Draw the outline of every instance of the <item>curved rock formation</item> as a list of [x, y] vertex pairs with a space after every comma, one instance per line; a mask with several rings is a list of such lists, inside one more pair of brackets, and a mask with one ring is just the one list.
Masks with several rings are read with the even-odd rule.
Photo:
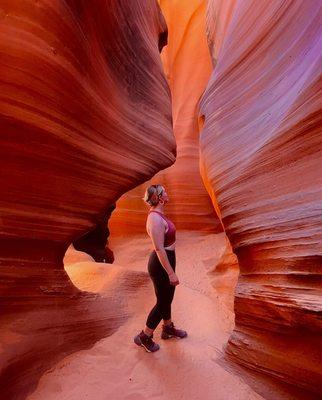
[[[211, 74], [211, 61], [205, 31], [206, 0], [161, 0], [159, 2], [167, 23], [169, 32], [169, 43], [162, 53], [162, 60], [171, 90], [172, 98], [173, 126], [177, 144], [177, 158], [175, 164], [154, 176], [153, 181], [144, 184], [125, 194], [117, 203], [117, 208], [113, 213], [109, 223], [112, 235], [120, 235], [138, 233], [145, 233], [146, 208], [142, 200], [145, 189], [149, 184], [160, 183], [166, 186], [170, 199], [166, 212], [174, 221], [178, 229], [211, 232], [221, 232], [222, 228], [200, 177], [199, 166], [199, 138], [198, 115], [198, 103]], [[158, 161], [154, 160], [151, 165]]]
[[[143, 5], [138, 1], [113, 1], [107, 6], [106, 0], [98, 0], [89, 8], [84, 1], [70, 1], [58, 1], [56, 6], [44, 3], [9, 1], [2, 1], [1, 40], [2, 60], [1, 64], [2, 88], [1, 112], [2, 138], [1, 168], [3, 188], [1, 202], [6, 211], [2, 221], [2, 237], [20, 237], [46, 239], [63, 242], [82, 233], [95, 223], [94, 217], [127, 190], [174, 162], [176, 147], [170, 124], [171, 116], [168, 86], [164, 78], [158, 52], [158, 37], [166, 28], [156, 4]], [[142, 155], [142, 144], [146, 150]]]
[[67, 245], [94, 227], [120, 195], [150, 178], [161, 169], [169, 166], [175, 161], [176, 147], [171, 124], [171, 109], [169, 88], [163, 73], [159, 50], [166, 42], [166, 25], [156, 1], [143, 2], [138, 0], [94, 0], [89, 3], [85, 0], [32, 1], [2, 0], [0, 6], [0, 69], [1, 81], [0, 116], [1, 130], [0, 181], [1, 191], [0, 268], [0, 307], [2, 311], [0, 340], [7, 345], [1, 347], [0, 363], [2, 368], [0, 380], [1, 393], [6, 399], [23, 397], [35, 384], [40, 373], [55, 360], [73, 349], [79, 349], [90, 345], [110, 329], [110, 320], [91, 313], [79, 313], [85, 303], [94, 301], [91, 296], [84, 301], [84, 296], [70, 281], [63, 268], [63, 258]]
[[203, 178], [212, 196], [216, 198], [226, 232], [238, 257], [241, 270], [235, 300], [236, 327], [228, 345], [228, 354], [236, 361], [257, 371], [266, 373], [322, 395], [322, 319], [321, 281], [322, 261], [322, 214], [321, 210], [322, 192], [322, 166], [321, 101], [319, 95], [321, 64], [322, 26], [322, 4], [312, 1], [232, 1], [209, 0], [208, 16], [209, 41], [216, 66], [201, 103], [201, 112], [206, 120], [201, 136], [201, 153]]

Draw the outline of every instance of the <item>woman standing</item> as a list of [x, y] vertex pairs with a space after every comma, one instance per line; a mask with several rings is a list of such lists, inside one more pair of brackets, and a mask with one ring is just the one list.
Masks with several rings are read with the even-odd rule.
[[148, 272], [154, 286], [157, 301], [147, 317], [145, 329], [134, 337], [134, 342], [139, 346], [144, 347], [147, 352], [153, 352], [159, 350], [160, 346], [152, 340], [154, 331], [163, 318], [161, 339], [168, 339], [172, 337], [183, 338], [187, 336], [187, 332], [176, 328], [171, 319], [171, 304], [174, 296], [175, 288], [179, 283], [175, 270], [176, 265], [175, 242], [176, 231], [175, 226], [164, 214], [164, 206], [170, 200], [164, 187], [160, 185], [151, 185], [145, 192], [144, 200], [150, 207], [146, 225], [147, 233], [151, 238], [154, 249], [150, 255], [148, 263]]

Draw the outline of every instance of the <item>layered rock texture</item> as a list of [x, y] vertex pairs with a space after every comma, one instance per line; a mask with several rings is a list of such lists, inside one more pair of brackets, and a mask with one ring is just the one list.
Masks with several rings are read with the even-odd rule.
[[1, 348], [1, 393], [6, 399], [23, 397], [35, 385], [40, 374], [64, 354], [90, 345], [115, 327], [124, 316], [115, 314], [113, 307], [109, 310], [107, 301], [102, 300], [104, 307], [82, 293], [71, 283], [63, 268], [63, 254], [70, 243], [100, 224], [110, 206], [123, 193], [152, 177], [156, 172], [171, 165], [175, 161], [176, 147], [171, 124], [171, 109], [169, 88], [163, 72], [159, 53], [167, 39], [166, 24], [156, 1], [96, 0], [89, 5], [85, 0], [32, 1], [2, 0], [0, 6], [0, 53], [1, 96], [0, 103], [1, 133], [0, 180], [1, 190], [0, 268]]
[[236, 327], [230, 339], [227, 350], [232, 359], [254, 370], [266, 373], [313, 392], [322, 394], [322, 298], [322, 229], [322, 161], [321, 100], [319, 90], [321, 86], [322, 6], [318, 1], [231, 1], [209, 0], [207, 26], [212, 56], [215, 68], [201, 103], [201, 113], [206, 121], [200, 139], [203, 180], [219, 211], [227, 234], [238, 257], [241, 270], [235, 298]]
[[[142, 200], [144, 189], [151, 183], [165, 184], [171, 200], [166, 210], [179, 230], [195, 230], [193, 234], [178, 235], [178, 248], [181, 252], [184, 288], [180, 311], [191, 323], [191, 333], [202, 324], [202, 337], [192, 336], [192, 345], [186, 353], [169, 350], [170, 358], [193, 360], [187, 368], [195, 382], [190, 386], [177, 386], [177, 377], [166, 388], [170, 394], [176, 389], [178, 399], [204, 382], [215, 382], [205, 396], [213, 397], [218, 381], [232, 389], [231, 398], [259, 398], [230, 376], [221, 381], [211, 370], [233, 325], [232, 300], [238, 265], [232, 250], [238, 255], [240, 274], [234, 300], [236, 324], [227, 347], [229, 358], [257, 372], [264, 373], [306, 390], [309, 398], [322, 395], [322, 300], [322, 173], [321, 101], [318, 96], [321, 85], [322, 5], [315, 0], [162, 0], [158, 1], [124, 0], [49, 0], [39, 1], [2, 0], [0, 4], [0, 119], [2, 140], [0, 154], [1, 215], [0, 222], [0, 380], [1, 396], [6, 399], [23, 399], [33, 391], [43, 373], [69, 354], [90, 347], [97, 341], [116, 332], [141, 305], [146, 306], [146, 296], [128, 307], [126, 298], [134, 299], [139, 288], [147, 284], [148, 277], [141, 267], [148, 253], [146, 235], [128, 241], [129, 234], [144, 232], [147, 211]], [[115, 203], [123, 193], [109, 225], [113, 235], [127, 235], [126, 240], [118, 237], [130, 268], [92, 264], [93, 260], [112, 261], [114, 256], [104, 247], [109, 231], [106, 224]], [[128, 338], [133, 325], [102, 348], [111, 361], [108, 345], [121, 345]], [[212, 336], [217, 328], [222, 337], [214, 347], [217, 357], [209, 358]], [[200, 377], [194, 373], [195, 361], [207, 364]], [[169, 46], [159, 55], [167, 40], [167, 29], [160, 5], [169, 26]], [[218, 320], [219, 308], [228, 313], [230, 321]], [[143, 390], [129, 395], [144, 397], [146, 377], [142, 374]], [[73, 283], [63, 268], [63, 257], [70, 243], [65, 259]], [[127, 368], [127, 354], [120, 352], [123, 365]], [[229, 240], [223, 234], [210, 237], [224, 228]], [[131, 358], [131, 374], [138, 363]], [[101, 386], [93, 392], [106, 396]], [[154, 386], [146, 392], [159, 396]], [[88, 266], [82, 272], [77, 260]], [[197, 339], [205, 345], [194, 347]], [[55, 385], [46, 389], [55, 394]], [[221, 388], [221, 398], [228, 398]]]
[[[199, 170], [199, 144], [198, 103], [209, 79], [212, 69], [210, 56], [205, 34], [206, 0], [160, 0], [160, 5], [168, 26], [169, 36], [168, 45], [162, 50], [162, 60], [171, 90], [172, 100], [173, 126], [177, 144], [177, 158], [174, 165], [156, 174], [153, 179], [125, 194], [117, 203], [117, 207], [112, 216], [109, 225], [112, 235], [140, 233], [145, 233], [145, 224], [147, 209], [142, 199], [146, 187], [150, 184], [160, 183], [166, 186], [170, 199], [166, 212], [175, 223], [178, 229], [195, 230], [206, 232], [221, 232], [222, 228], [202, 181]], [[159, 160], [151, 160], [152, 167]]]

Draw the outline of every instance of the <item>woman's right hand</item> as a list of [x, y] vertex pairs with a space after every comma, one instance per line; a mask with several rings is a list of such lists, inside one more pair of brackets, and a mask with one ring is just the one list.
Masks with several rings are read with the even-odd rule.
[[170, 274], [169, 275], [170, 284], [175, 286], [179, 284], [179, 280], [176, 274], [174, 272]]

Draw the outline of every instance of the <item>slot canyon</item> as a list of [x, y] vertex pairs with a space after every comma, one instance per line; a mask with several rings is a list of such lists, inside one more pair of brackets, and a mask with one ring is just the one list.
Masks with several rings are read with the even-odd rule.
[[[182, 400], [317, 400], [322, 398], [322, 153], [321, 95], [322, 1], [316, 0], [63, 0], [0, 0], [0, 106], [1, 140], [0, 177], [0, 400]], [[155, 292], [146, 267], [153, 245], [146, 231], [147, 206], [142, 199], [149, 184], [162, 184], [171, 198], [164, 211], [177, 227], [176, 249], [178, 284], [172, 306], [173, 322], [189, 332], [184, 340], [160, 340], [161, 323], [153, 335], [161, 350], [151, 354], [133, 344], [133, 337], [144, 327], [147, 315], [155, 303]]]

